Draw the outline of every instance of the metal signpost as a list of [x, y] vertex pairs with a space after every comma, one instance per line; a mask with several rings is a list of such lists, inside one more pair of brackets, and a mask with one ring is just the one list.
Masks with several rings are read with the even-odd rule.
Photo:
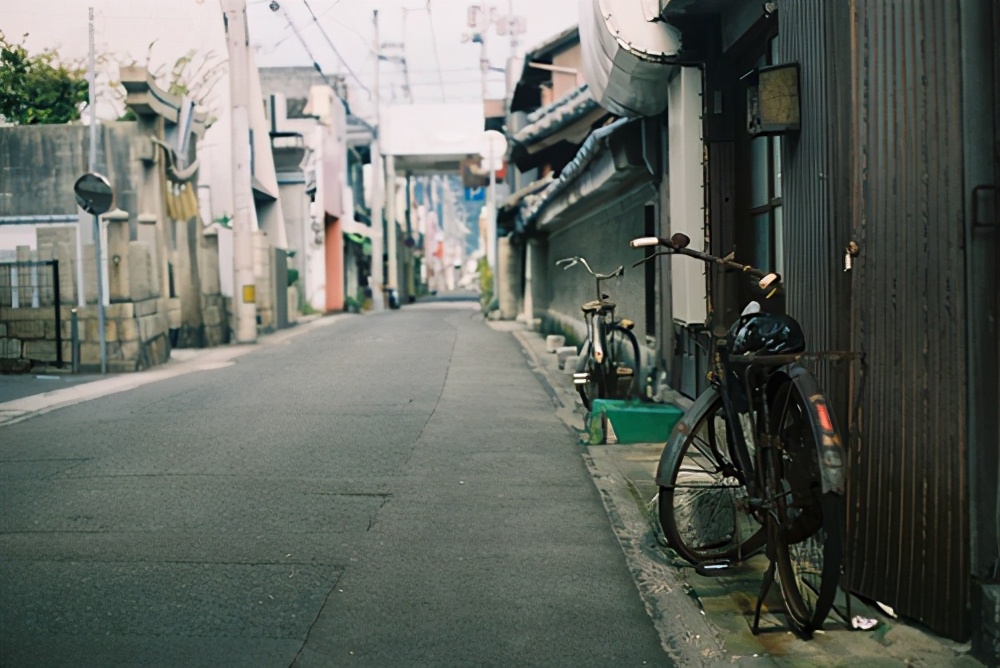
[[98, 321], [101, 361], [101, 374], [107, 373], [107, 353], [105, 337], [105, 316], [101, 233], [99, 217], [111, 209], [113, 201], [113, 191], [107, 178], [99, 174], [91, 172], [80, 177], [74, 185], [75, 198], [79, 206], [85, 211], [93, 216], [93, 222], [97, 287]]

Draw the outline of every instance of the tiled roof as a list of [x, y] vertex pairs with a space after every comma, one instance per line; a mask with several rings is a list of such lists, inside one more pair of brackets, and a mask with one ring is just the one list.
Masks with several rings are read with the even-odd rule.
[[598, 107], [597, 103], [590, 94], [587, 84], [583, 84], [569, 94], [550, 104], [540, 108], [528, 115], [526, 119], [527, 125], [513, 135], [512, 139], [513, 143], [525, 145], [536, 142], [556, 132], [583, 117]]

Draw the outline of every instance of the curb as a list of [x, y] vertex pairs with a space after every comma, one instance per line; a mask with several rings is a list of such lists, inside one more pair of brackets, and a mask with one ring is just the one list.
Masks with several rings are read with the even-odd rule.
[[[660, 550], [650, 519], [644, 516], [632, 491], [634, 484], [611, 460], [617, 452], [624, 452], [627, 447], [614, 445], [587, 446], [581, 442], [581, 455], [599, 494], [637, 590], [660, 638], [662, 648], [677, 665], [700, 665], [710, 662], [725, 662], [729, 659], [718, 629], [711, 623], [695, 598], [689, 595], [686, 583], [679, 577], [675, 567], [665, 560]], [[557, 416], [574, 435], [581, 436], [583, 417], [575, 389], [567, 375], [556, 370], [542, 358], [545, 354], [555, 360], [554, 354], [545, 352], [545, 341], [538, 333], [525, 329], [509, 330], [520, 345], [528, 363], [545, 390], [557, 404]]]

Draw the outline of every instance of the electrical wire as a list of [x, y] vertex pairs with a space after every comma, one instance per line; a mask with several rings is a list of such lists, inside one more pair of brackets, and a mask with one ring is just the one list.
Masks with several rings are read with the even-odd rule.
[[403, 69], [404, 81], [404, 92], [412, 105], [414, 102], [406, 54], [406, 29], [408, 21], [409, 11], [403, 7], [403, 14], [402, 35], [401, 48], [402, 54], [399, 61]]
[[312, 62], [313, 67], [322, 78], [325, 83], [330, 87], [334, 94], [344, 105], [346, 112], [350, 115], [350, 107], [348, 102], [340, 93], [335, 85], [334, 85], [323, 71], [317, 60], [295, 24], [287, 12], [282, 6], [281, 11]]
[[447, 98], [446, 94], [439, 53], [437, 36], [435, 31], [433, 17], [431, 11], [431, 0], [427, 0], [425, 7], [429, 21], [435, 59], [439, 76], [440, 87], [442, 98], [442, 102], [446, 102]]
[[319, 22], [308, 1], [309, 0], [303, 0], [305, 6], [319, 30], [332, 50], [351, 76], [366, 93], [371, 97], [371, 91], [361, 80], [343, 57], [327, 33]]

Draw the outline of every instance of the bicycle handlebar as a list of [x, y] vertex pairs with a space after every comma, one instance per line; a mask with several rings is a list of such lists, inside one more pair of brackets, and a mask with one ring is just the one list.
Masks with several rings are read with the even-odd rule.
[[556, 261], [556, 266], [563, 265], [564, 270], [581, 263], [589, 273], [599, 280], [604, 280], [624, 275], [624, 266], [622, 265], [609, 274], [599, 274], [592, 269], [584, 257], [577, 256], [565, 258]]
[[629, 243], [632, 248], [663, 247], [667, 250], [658, 252], [632, 265], [637, 266], [656, 256], [663, 255], [679, 254], [689, 256], [707, 263], [720, 265], [738, 270], [758, 279], [758, 287], [772, 294], [777, 289], [781, 279], [777, 273], [771, 272], [765, 272], [752, 266], [739, 263], [734, 260], [734, 252], [724, 257], [715, 256], [708, 253], [687, 248], [691, 238], [681, 233], [676, 233], [669, 239], [654, 237], [645, 237], [634, 239]]

